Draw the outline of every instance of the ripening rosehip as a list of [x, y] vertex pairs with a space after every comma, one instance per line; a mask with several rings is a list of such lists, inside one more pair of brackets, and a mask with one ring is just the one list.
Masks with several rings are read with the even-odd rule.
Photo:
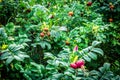
[[41, 37], [44, 37], [45, 34], [42, 32], [40, 34]]
[[74, 14], [71, 10], [68, 14], [69, 16], [73, 16]]
[[92, 4], [92, 2], [87, 2], [87, 6], [91, 6]]
[[109, 18], [109, 22], [113, 22], [113, 19], [111, 18]]
[[75, 63], [77, 66], [77, 68], [82, 68], [80, 67], [84, 66], [85, 63], [84, 60], [80, 60]]
[[65, 44], [68, 45], [71, 43], [68, 41], [66, 41]]
[[114, 9], [114, 5], [110, 5], [109, 7], [112, 11]]
[[71, 63], [70, 66], [71, 68], [76, 69], [77, 69], [77, 65], [75, 63]]
[[47, 32], [49, 29], [45, 27], [43, 30]]

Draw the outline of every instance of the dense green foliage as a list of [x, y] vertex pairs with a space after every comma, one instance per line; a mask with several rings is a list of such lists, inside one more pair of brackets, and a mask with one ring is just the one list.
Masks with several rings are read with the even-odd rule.
[[[119, 80], [120, 78], [120, 58], [119, 60], [120, 52], [120, 28], [119, 30], [120, 22], [120, 14], [119, 16], [120, 8], [119, 10], [120, 5], [120, 1], [118, 0], [78, 0], [0, 0], [0, 80], [12, 80], [10, 79], [19, 80]], [[79, 60], [84, 60], [85, 64], [80, 68], [74, 69], [69, 64], [74, 63]]]

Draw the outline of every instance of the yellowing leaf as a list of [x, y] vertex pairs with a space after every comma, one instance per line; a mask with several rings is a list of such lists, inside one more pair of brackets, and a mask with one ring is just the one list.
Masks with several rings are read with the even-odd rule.
[[0, 0], [1, 3], [3, 1], [1, 0]]
[[97, 32], [99, 27], [100, 26], [93, 26], [92, 29], [93, 32]]
[[78, 60], [78, 56], [75, 56], [73, 60], [73, 64], [74, 63]]
[[9, 45], [3, 44], [1, 48], [3, 50], [5, 50], [8, 46]]

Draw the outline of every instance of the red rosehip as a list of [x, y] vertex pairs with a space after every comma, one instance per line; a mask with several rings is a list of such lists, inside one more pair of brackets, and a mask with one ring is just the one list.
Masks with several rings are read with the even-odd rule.
[[91, 6], [92, 4], [92, 2], [87, 2], [87, 6]]
[[85, 63], [84, 60], [80, 60], [75, 63], [77, 66], [77, 68], [82, 68], [80, 67], [84, 66]]
[[40, 34], [41, 37], [44, 37], [45, 34], [42, 32]]
[[75, 63], [71, 63], [70, 66], [71, 68], [76, 69], [77, 69], [77, 65]]

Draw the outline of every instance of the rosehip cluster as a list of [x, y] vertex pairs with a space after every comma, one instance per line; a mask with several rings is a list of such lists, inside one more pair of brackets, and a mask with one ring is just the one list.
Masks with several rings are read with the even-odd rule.
[[49, 36], [50, 36], [50, 33], [48, 28], [44, 28], [43, 30], [44, 31], [40, 33], [40, 37]]
[[70, 64], [70, 67], [74, 69], [81, 68], [83, 67], [85, 63], [84, 60], [78, 60], [77, 62], [73, 63]]

